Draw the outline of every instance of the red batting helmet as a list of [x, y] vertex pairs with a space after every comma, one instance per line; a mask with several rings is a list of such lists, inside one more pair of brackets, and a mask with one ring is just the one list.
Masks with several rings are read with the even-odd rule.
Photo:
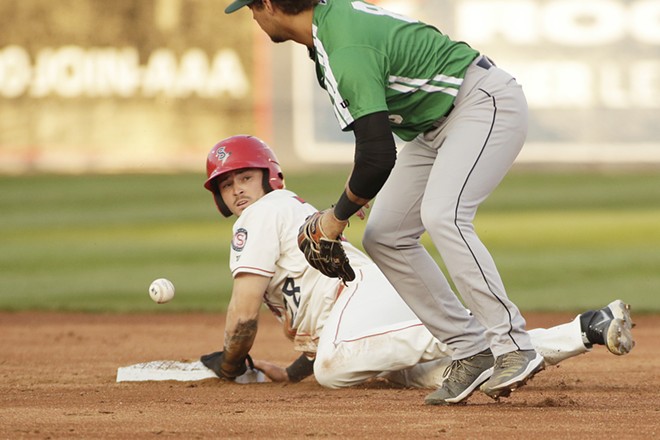
[[233, 215], [222, 199], [218, 187], [214, 181], [224, 174], [236, 170], [248, 168], [261, 168], [267, 172], [267, 191], [284, 188], [285, 184], [283, 174], [277, 158], [273, 151], [266, 143], [254, 136], [242, 135], [237, 135], [223, 140], [217, 143], [208, 154], [206, 166], [207, 170], [207, 179], [203, 186], [213, 193], [216, 204], [223, 216], [228, 217]]

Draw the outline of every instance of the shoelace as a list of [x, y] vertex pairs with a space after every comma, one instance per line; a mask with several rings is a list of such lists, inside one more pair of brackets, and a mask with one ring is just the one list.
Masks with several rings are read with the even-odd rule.
[[450, 365], [449, 368], [446, 369], [443, 374], [443, 378], [447, 378], [454, 369], [459, 367], [460, 362], [457, 360], [453, 360]]
[[[479, 355], [475, 355], [467, 359], [461, 360], [453, 360], [449, 368], [443, 373], [443, 377], [451, 381], [456, 382], [462, 383], [469, 378], [470, 372], [470, 368], [475, 369], [476, 367], [468, 363]], [[448, 376], [455, 371], [457, 373]]]
[[499, 357], [496, 361], [496, 368], [499, 368], [505, 371], [510, 368], [514, 367], [519, 368], [522, 362], [527, 362], [529, 361], [522, 353], [515, 351]]

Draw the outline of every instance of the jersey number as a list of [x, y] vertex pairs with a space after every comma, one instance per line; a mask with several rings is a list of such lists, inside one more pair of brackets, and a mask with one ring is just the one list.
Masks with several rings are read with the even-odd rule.
[[295, 320], [300, 302], [300, 287], [295, 285], [295, 281], [291, 278], [287, 278], [284, 283], [282, 290], [284, 295], [285, 303], [285, 307], [289, 310], [291, 314], [291, 318], [292, 322]]
[[412, 23], [417, 22], [417, 20], [398, 14], [392, 12], [377, 6], [368, 4], [359, 1], [355, 1], [351, 3], [353, 8], [359, 11], [369, 13], [375, 15], [384, 15], [389, 16], [396, 19]]

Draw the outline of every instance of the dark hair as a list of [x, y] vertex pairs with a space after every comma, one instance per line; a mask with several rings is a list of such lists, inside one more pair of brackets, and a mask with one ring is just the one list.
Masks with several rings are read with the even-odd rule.
[[[271, 3], [279, 9], [284, 13], [288, 15], [296, 15], [304, 11], [311, 9], [317, 5], [321, 0], [271, 0]], [[263, 0], [253, 0], [255, 1], [250, 5], [259, 9], [263, 8]]]

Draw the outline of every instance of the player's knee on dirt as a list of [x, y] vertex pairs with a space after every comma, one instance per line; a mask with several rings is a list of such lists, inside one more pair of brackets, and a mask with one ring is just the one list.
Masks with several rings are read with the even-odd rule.
[[331, 361], [317, 358], [314, 367], [314, 375], [317, 382], [324, 387], [332, 389], [336, 389], [346, 387], [353, 384], [352, 375], [335, 367]]
[[320, 367], [315, 366], [315, 370], [314, 374], [316, 379], [318, 383], [324, 387], [332, 389], [340, 388], [339, 382], [334, 376], [332, 371], [328, 369]]

